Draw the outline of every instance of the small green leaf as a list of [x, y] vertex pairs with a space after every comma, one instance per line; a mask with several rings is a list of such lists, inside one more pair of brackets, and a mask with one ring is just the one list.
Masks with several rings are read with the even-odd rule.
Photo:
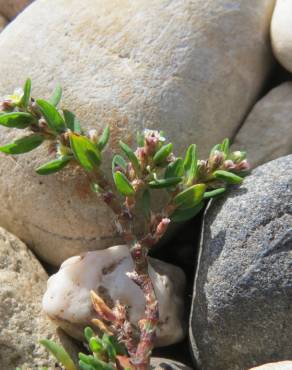
[[222, 170], [218, 170], [213, 173], [214, 177], [224, 181], [230, 184], [239, 184], [241, 183], [243, 179], [239, 176], [236, 175], [231, 172], [226, 171]]
[[91, 338], [95, 336], [95, 334], [91, 327], [86, 327], [84, 330], [84, 335], [87, 341], [89, 342]]
[[89, 341], [89, 346], [92, 352], [97, 353], [101, 352], [103, 349], [102, 341], [98, 338], [94, 337], [91, 337]]
[[110, 359], [114, 361], [117, 354], [115, 347], [112, 342], [109, 335], [107, 334], [103, 334], [102, 341], [104, 349], [107, 353], [109, 358]]
[[187, 150], [186, 155], [184, 161], [184, 168], [186, 176], [187, 184], [191, 184], [192, 182], [195, 178], [197, 174], [197, 160], [198, 162], [197, 155], [197, 151], [196, 146], [195, 144], [191, 144]]
[[13, 155], [26, 153], [36, 148], [40, 145], [41, 145], [45, 138], [41, 135], [29, 135], [31, 136], [24, 137], [15, 141], [14, 142], [0, 147], [0, 151], [4, 153], [11, 154]]
[[24, 106], [22, 107], [27, 108], [28, 105], [30, 100], [31, 88], [31, 80], [28, 78], [25, 83], [23, 91], [24, 91], [21, 101], [21, 106]]
[[174, 222], [184, 222], [194, 217], [200, 212], [204, 205], [204, 202], [201, 202], [195, 206], [191, 208], [185, 209], [176, 209], [172, 215], [171, 216], [171, 220]]
[[106, 126], [103, 132], [98, 141], [97, 145], [100, 151], [102, 151], [104, 149], [108, 142], [110, 135], [110, 131], [109, 126]]
[[155, 165], [158, 165], [165, 161], [165, 159], [169, 156], [172, 151], [173, 147], [173, 145], [172, 143], [168, 143], [170, 144], [163, 145], [155, 154], [153, 158], [153, 161]]
[[[81, 369], [88, 370], [94, 369], [95, 370], [114, 370], [114, 368], [109, 364], [90, 355], [84, 355], [83, 353], [79, 353], [79, 357], [80, 361], [79, 364], [82, 363]], [[88, 367], [84, 366], [86, 365], [90, 367]]]
[[204, 193], [204, 199], [207, 199], [216, 197], [222, 194], [226, 191], [226, 188], [220, 188], [210, 191]]
[[87, 137], [80, 135], [75, 134], [70, 132], [70, 145], [76, 159], [80, 164], [86, 171], [92, 171], [101, 164], [101, 158], [100, 153], [98, 149]]
[[82, 134], [81, 125], [74, 113], [68, 110], [63, 110], [63, 111], [66, 127], [69, 129], [73, 132], [78, 134]]
[[149, 184], [148, 184], [150, 188], [157, 189], [165, 188], [177, 185], [182, 181], [182, 178], [180, 177], [172, 177], [174, 178], [161, 179], [157, 179], [149, 182]]
[[123, 173], [119, 171], [118, 171], [114, 173], [114, 180], [116, 187], [119, 192], [120, 193], [125, 196], [130, 196], [134, 194], [135, 192], [134, 188]]
[[123, 157], [119, 155], [115, 155], [113, 158], [112, 163], [112, 169], [113, 175], [116, 170], [117, 166], [125, 171], [127, 170], [127, 163]]
[[175, 161], [170, 163], [166, 168], [164, 177], [166, 178], [175, 177], [179, 177], [183, 176], [184, 169], [183, 165], [183, 161], [182, 158], [177, 158]]
[[224, 153], [227, 157], [229, 153], [230, 143], [230, 142], [228, 138], [225, 138], [222, 143], [221, 145], [221, 149]]
[[0, 116], [0, 125], [11, 128], [25, 129], [26, 128], [32, 123], [34, 119], [32, 115], [28, 113], [24, 112], [10, 112], [12, 113], [8, 113], [2, 114]]
[[134, 169], [137, 175], [140, 171], [140, 167], [138, 159], [132, 149], [126, 144], [121, 141], [119, 142], [120, 146], [124, 153], [128, 158], [130, 162], [131, 162]]
[[150, 217], [151, 209], [151, 197], [150, 193], [148, 189], [145, 189], [142, 194], [142, 209], [145, 216], [145, 217], [149, 218]]
[[142, 147], [144, 146], [144, 142], [145, 138], [143, 133], [139, 132], [137, 132], [137, 137], [136, 135], [137, 139], [137, 143], [138, 147]]
[[75, 366], [73, 361], [70, 356], [65, 350], [64, 348], [53, 341], [46, 339], [44, 339], [39, 342], [48, 350], [48, 351], [52, 353], [57, 360], [58, 361], [62, 363], [66, 370], [78, 370]]
[[63, 157], [53, 160], [37, 168], [36, 171], [39, 175], [48, 175], [59, 171], [65, 167], [70, 161], [73, 158], [69, 156], [63, 156]]
[[61, 99], [62, 95], [62, 89], [60, 85], [58, 85], [55, 89], [52, 96], [49, 100], [49, 101], [52, 105], [56, 107], [59, 103]]
[[48, 124], [51, 130], [58, 133], [63, 132], [65, 129], [65, 123], [63, 118], [54, 105], [53, 105], [49, 102], [45, 100], [40, 99], [36, 101], [38, 102], [37, 103], [40, 108], [41, 112]]
[[91, 365], [88, 364], [81, 360], [79, 360], [79, 366], [81, 370], [96, 370], [96, 368]]
[[200, 203], [203, 198], [204, 193], [206, 188], [206, 184], [196, 184], [184, 190], [175, 196], [174, 200], [173, 201], [176, 206], [184, 209], [191, 208], [195, 206], [199, 203]]

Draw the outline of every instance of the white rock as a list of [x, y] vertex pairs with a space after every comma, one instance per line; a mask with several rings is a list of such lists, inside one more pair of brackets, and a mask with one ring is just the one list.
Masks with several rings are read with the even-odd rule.
[[6, 18], [11, 20], [12, 19], [18, 15], [26, 6], [30, 4], [33, 0], [0, 0], [0, 13], [2, 13]]
[[[133, 270], [133, 264], [127, 247], [121, 245], [112, 247], [102, 251], [90, 252], [83, 255], [71, 257], [63, 263], [59, 271], [48, 280], [48, 287], [43, 299], [43, 310], [54, 320], [70, 335], [82, 340], [84, 326], [91, 325], [92, 318], [96, 317], [93, 311], [90, 298], [90, 290], [95, 290], [111, 307], [117, 299], [129, 307], [129, 317], [131, 322], [135, 324], [144, 316], [145, 302], [142, 292], [127, 276], [125, 272]], [[162, 346], [171, 344], [181, 340], [184, 334], [184, 326], [182, 320], [184, 308], [183, 299], [185, 280], [183, 271], [178, 267], [150, 258], [151, 266], [149, 266], [149, 273], [152, 280], [159, 303], [160, 321], [156, 346]]]
[[236, 136], [233, 146], [234, 150], [242, 149], [247, 151], [249, 159], [253, 167], [255, 167], [266, 162], [291, 153], [292, 149], [292, 82], [286, 82], [277, 87], [272, 90], [257, 103], [254, 107]]
[[[270, 19], [275, 0], [124, 0], [118, 1], [96, 0], [39, 0], [28, 7], [2, 33], [0, 39], [0, 93], [5, 94], [23, 83], [27, 75], [33, 79], [33, 95], [37, 97], [49, 97], [56, 84], [61, 83], [64, 88], [63, 106], [75, 111], [86, 128], [100, 127], [110, 123], [114, 143], [112, 149], [116, 148], [119, 137], [128, 142], [133, 142], [132, 132], [144, 128], [161, 128], [174, 143], [179, 155], [190, 142], [197, 142], [202, 156], [206, 154], [211, 146], [225, 137], [233, 134], [257, 97], [272, 64], [270, 48], [268, 38]], [[121, 242], [111, 225], [112, 214], [90, 194], [86, 177], [80, 175], [76, 180], [69, 169], [62, 174], [41, 178], [34, 173], [35, 167], [47, 161], [47, 150], [41, 148], [31, 153], [18, 157], [15, 161], [4, 156], [0, 157], [0, 223], [27, 242], [39, 256], [50, 263], [59, 264], [67, 258], [87, 250], [101, 249]], [[0, 129], [0, 145], [10, 141], [22, 132]], [[105, 162], [109, 163], [110, 150]]]
[[272, 17], [271, 28], [271, 36], [273, 51], [275, 56], [278, 60], [288, 71], [292, 72], [292, 26], [291, 28], [292, 20], [292, 4], [291, 0], [277, 0], [274, 12]]
[[270, 363], [257, 367], [252, 368], [249, 370], [292, 370], [292, 361], [283, 361], [281, 362]]

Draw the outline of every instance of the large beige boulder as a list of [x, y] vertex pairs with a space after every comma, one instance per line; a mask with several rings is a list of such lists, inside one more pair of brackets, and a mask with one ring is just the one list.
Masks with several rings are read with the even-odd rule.
[[4, 16], [0, 14], [0, 32], [3, 30], [7, 23], [7, 21]]
[[61, 342], [73, 357], [77, 357], [78, 349], [71, 339], [61, 332], [57, 333], [55, 327], [42, 311], [41, 300], [46, 287], [47, 275], [43, 268], [33, 255], [22, 242], [11, 234], [0, 228], [0, 369], [13, 370], [18, 366], [24, 369], [39, 369], [43, 366], [50, 366], [51, 369], [54, 364], [54, 360], [48, 353], [39, 343], [39, 339], [53, 339]]
[[[93, 0], [39, 0], [31, 5], [0, 35], [0, 54], [0, 93], [7, 93], [30, 76], [34, 83], [33, 95], [48, 97], [56, 84], [61, 83], [64, 88], [63, 106], [74, 110], [87, 128], [110, 124], [115, 148], [119, 137], [131, 143], [134, 131], [144, 128], [161, 128], [172, 139], [179, 153], [191, 142], [198, 142], [201, 153], [205, 155], [211, 146], [223, 138], [233, 134], [254, 102], [269, 72], [272, 62], [268, 37], [270, 19], [275, 0], [237, 0], [233, 1], [203, 0], [125, 0], [119, 1]], [[63, 260], [84, 250], [101, 249], [120, 242], [111, 225], [112, 215], [103, 205], [96, 203], [96, 198], [88, 191], [86, 178], [81, 175], [76, 179], [69, 171], [42, 179], [34, 173], [34, 168], [46, 160], [47, 152], [44, 148], [15, 159], [0, 157], [1, 176], [0, 181], [0, 223], [25, 240], [43, 260], [59, 265]], [[11, 140], [17, 133], [1, 129], [0, 134], [0, 144]]]
[[[43, 299], [43, 308], [48, 315], [69, 334], [78, 339], [83, 339], [83, 331], [85, 326], [91, 325], [91, 320], [97, 317], [93, 310], [89, 292], [93, 290], [104, 299], [109, 306], [113, 307], [116, 301], [129, 307], [129, 319], [136, 327], [139, 320], [144, 317], [145, 309], [145, 299], [141, 290], [126, 274], [134, 269], [129, 250], [125, 245], [111, 247], [101, 251], [89, 252], [83, 255], [71, 257], [63, 263], [59, 271], [48, 280], [48, 287]], [[150, 259], [149, 272], [157, 297], [159, 306], [159, 321], [156, 344], [158, 346], [170, 345], [182, 339], [186, 329], [183, 320], [185, 308], [183, 299], [184, 295], [185, 279], [183, 271], [177, 267], [155, 259]]]
[[6, 18], [10, 20], [16, 17], [24, 8], [30, 4], [33, 0], [0, 0], [0, 13], [2, 13]]
[[292, 153], [292, 82], [286, 82], [277, 87], [272, 90], [257, 103], [254, 107], [236, 136], [233, 146], [235, 150], [239, 149], [246, 150], [252, 166], [254, 167], [282, 156]]
[[275, 56], [278, 60], [288, 71], [292, 72], [292, 29], [291, 25], [292, 21], [292, 4], [291, 0], [277, 0], [271, 23], [271, 36], [273, 51]]
[[270, 363], [249, 369], [252, 370], [292, 370], [292, 361], [281, 361], [283, 362], [278, 362]]

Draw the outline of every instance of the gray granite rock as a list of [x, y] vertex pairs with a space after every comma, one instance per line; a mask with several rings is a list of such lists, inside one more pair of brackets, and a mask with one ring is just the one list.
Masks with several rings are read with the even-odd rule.
[[291, 357], [292, 325], [292, 159], [291, 155], [273, 161], [259, 167], [246, 179], [241, 187], [232, 189], [227, 197], [213, 202], [208, 208], [204, 217], [204, 223], [195, 283], [190, 325], [190, 332], [193, 354], [200, 368], [206, 370], [245, 370], [254, 366]]
[[77, 357], [78, 349], [74, 342], [66, 335], [60, 331], [58, 333], [55, 327], [42, 311], [41, 300], [46, 287], [47, 275], [43, 268], [33, 255], [21, 241], [0, 227], [0, 370], [14, 370], [18, 366], [24, 369], [39, 369], [43, 366], [48, 366], [52, 369], [55, 361], [39, 343], [39, 339], [52, 339], [62, 343], [69, 353], [75, 358]]
[[[113, 140], [112, 145], [105, 155], [110, 175], [109, 157], [121, 138], [131, 144], [135, 139], [135, 131], [145, 128], [165, 130], [180, 155], [191, 142], [198, 142], [201, 155], [206, 155], [210, 147], [227, 136], [232, 136], [258, 96], [273, 64], [268, 34], [275, 0], [127, 0], [119, 1], [97, 0], [39, 0], [30, 5], [0, 34], [0, 95], [12, 92], [15, 87], [23, 84], [26, 77], [31, 76], [33, 83], [33, 97], [49, 97], [57, 82], [63, 85], [64, 91], [62, 107], [73, 110], [86, 128], [100, 128], [106, 124], [110, 124]], [[35, 167], [47, 161], [47, 149], [43, 147], [19, 157], [14, 162], [10, 157], [0, 156], [0, 172], [6, 175], [0, 177], [0, 223], [31, 246], [36, 253], [48, 262], [57, 265], [69, 257], [90, 250], [102, 249], [122, 242], [112, 226], [113, 214], [102, 204], [96, 204], [96, 197], [89, 191], [86, 175], [74, 176], [74, 171], [69, 168], [61, 173], [41, 178], [34, 173]], [[11, 141], [21, 134], [18, 130], [0, 128], [0, 145]]]

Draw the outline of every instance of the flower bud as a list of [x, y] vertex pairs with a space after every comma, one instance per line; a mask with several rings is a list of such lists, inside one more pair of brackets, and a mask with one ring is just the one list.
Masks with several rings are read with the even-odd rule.
[[218, 169], [222, 164], [224, 160], [225, 157], [223, 152], [216, 150], [209, 159], [209, 162], [208, 160], [211, 169], [214, 170]]
[[98, 141], [98, 134], [96, 129], [90, 129], [88, 132], [88, 136], [91, 142], [92, 141], [95, 145]]
[[236, 151], [231, 154], [231, 158], [235, 163], [239, 163], [240, 162], [246, 158], [246, 152], [242, 151]]
[[156, 233], [158, 236], [162, 236], [165, 233], [170, 222], [170, 219], [168, 218], [163, 218], [158, 225], [156, 229]]
[[231, 160], [226, 160], [225, 162], [224, 160], [223, 168], [226, 170], [236, 169], [234, 168], [236, 167], [234, 162]]
[[241, 161], [236, 167], [236, 170], [241, 171], [246, 171], [250, 170], [250, 165], [247, 160], [245, 160]]

